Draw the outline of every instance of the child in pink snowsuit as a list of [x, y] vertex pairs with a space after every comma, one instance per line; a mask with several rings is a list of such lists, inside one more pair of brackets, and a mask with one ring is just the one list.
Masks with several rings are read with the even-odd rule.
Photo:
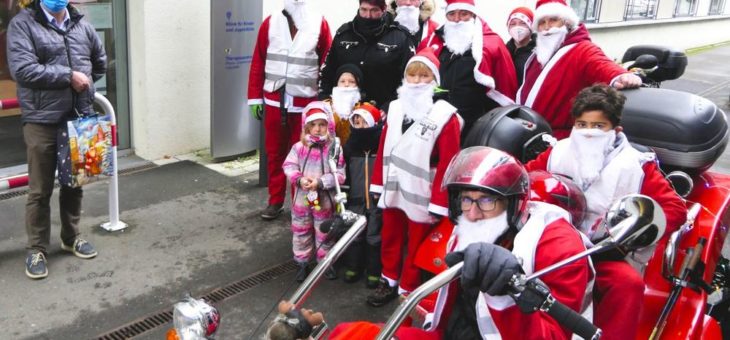
[[[335, 136], [329, 131], [333, 122], [332, 117], [325, 108], [323, 103], [317, 101], [309, 104], [304, 110], [302, 136], [300, 141], [293, 146], [283, 164], [283, 170], [288, 180], [295, 187], [291, 210], [292, 214], [293, 250], [295, 260], [300, 266], [296, 276], [297, 281], [301, 282], [305, 279], [308, 273], [307, 265], [312, 255], [313, 249], [317, 249], [316, 257], [317, 261], [322, 260], [331, 246], [323, 243], [326, 235], [319, 230], [322, 222], [332, 217], [335, 211], [334, 192], [336, 179], [341, 185], [345, 179], [345, 164], [341, 149], [337, 151], [338, 156], [336, 174], [331, 171], [328, 162]], [[332, 267], [324, 274], [329, 280], [338, 278]]]

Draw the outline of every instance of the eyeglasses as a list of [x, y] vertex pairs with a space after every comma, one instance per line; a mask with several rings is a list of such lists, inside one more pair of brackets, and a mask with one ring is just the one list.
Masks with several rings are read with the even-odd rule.
[[473, 199], [469, 197], [465, 196], [460, 196], [460, 204], [462, 211], [466, 211], [470, 210], [473, 204], [476, 204], [479, 210], [483, 212], [490, 212], [496, 208], [496, 204], [499, 199], [492, 197], [482, 197], [477, 199]]

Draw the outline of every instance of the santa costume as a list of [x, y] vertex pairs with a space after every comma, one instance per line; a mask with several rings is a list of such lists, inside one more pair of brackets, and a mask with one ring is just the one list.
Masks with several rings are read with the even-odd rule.
[[260, 27], [251, 62], [248, 89], [248, 105], [264, 104], [264, 127], [265, 135], [264, 148], [267, 158], [269, 205], [281, 205], [284, 201], [286, 190], [286, 179], [281, 167], [288, 150], [299, 139], [301, 124], [301, 112], [305, 106], [316, 99], [318, 88], [317, 80], [320, 66], [327, 55], [331, 42], [331, 35], [329, 27], [323, 16], [310, 13], [306, 4], [297, 4], [292, 0], [285, 0], [286, 11], [276, 12], [265, 19]]
[[[573, 138], [562, 139], [552, 148], [539, 155], [536, 159], [527, 163], [525, 167], [529, 171], [542, 170], [570, 177], [583, 189], [586, 198], [587, 208], [586, 217], [578, 228], [590, 237], [596, 232], [611, 204], [625, 195], [639, 193], [650, 197], [657, 201], [664, 211], [667, 221], [665, 235], [669, 235], [680, 227], [686, 220], [686, 207], [659, 170], [653, 153], [642, 153], [633, 148], [623, 133], [618, 132], [614, 145], [606, 156], [598, 178], [589, 183], [581, 179], [579, 167], [584, 162], [571, 144]], [[596, 258], [595, 266], [597, 274], [594, 289], [594, 321], [598, 327], [604, 330], [604, 339], [619, 339], [634, 338], [638, 327], [638, 320], [635, 315], [643, 300], [644, 283], [639, 273], [626, 262], [619, 258], [604, 259]], [[639, 255], [638, 262], [643, 262], [649, 259], [640, 257], [652, 254], [653, 250]], [[658, 247], [664, 247], [661, 240]]]
[[[501, 37], [491, 30], [485, 21], [476, 15], [476, 9], [473, 0], [447, 0], [446, 13], [456, 10], [465, 10], [474, 13], [473, 30], [470, 47], [462, 53], [454, 53], [447, 45], [447, 25], [455, 24], [447, 22], [434, 32], [428, 40], [421, 43], [418, 50], [428, 47], [434, 50], [435, 55], [439, 58], [442, 81], [441, 87], [450, 92], [448, 101], [458, 109], [460, 114], [465, 121], [464, 137], [475, 121], [488, 111], [496, 107], [514, 104], [515, 93], [517, 89], [516, 77], [511, 57]], [[465, 25], [466, 21], [458, 24]]]
[[[606, 56], [600, 48], [592, 42], [587, 30], [571, 7], [567, 5], [565, 0], [538, 0], [536, 6], [533, 24], [536, 31], [541, 19], [550, 16], [556, 16], [562, 18], [568, 31], [562, 43], [552, 56], [541, 63], [536, 52], [526, 61], [523, 83], [517, 93], [517, 103], [530, 107], [542, 115], [550, 123], [555, 138], [562, 139], [568, 136], [573, 125], [570, 109], [577, 93], [584, 88], [598, 83], [611, 84], [619, 76], [628, 72]], [[544, 37], [541, 32], [537, 32], [537, 51], [542, 47], [541, 41]]]
[[[399, 292], [410, 292], [421, 283], [419, 270], [413, 262], [417, 248], [437, 220], [436, 216], [446, 216], [448, 200], [446, 192], [440, 189], [443, 176], [451, 158], [458, 152], [462, 122], [454, 107], [445, 101], [441, 100], [436, 101], [425, 116], [413, 119], [415, 113], [404, 110], [406, 102], [401, 98], [390, 103], [375, 162], [370, 189], [371, 193], [380, 194], [378, 206], [383, 208], [382, 246], [381, 257], [383, 267], [382, 275], [392, 288], [400, 281]], [[430, 49], [425, 49], [409, 60], [407, 66], [417, 61], [427, 65], [439, 83], [438, 61]], [[405, 259], [402, 254], [407, 243]], [[404, 73], [404, 87], [407, 86]]]

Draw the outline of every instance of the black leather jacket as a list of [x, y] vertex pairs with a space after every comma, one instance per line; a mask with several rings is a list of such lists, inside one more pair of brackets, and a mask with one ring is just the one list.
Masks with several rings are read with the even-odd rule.
[[408, 61], [415, 51], [415, 47], [409, 33], [406, 28], [394, 22], [391, 13], [384, 13], [384, 30], [370, 41], [357, 31], [352, 21], [341, 26], [334, 37], [331, 47], [320, 73], [319, 98], [326, 98], [331, 95], [332, 87], [336, 86], [336, 70], [342, 65], [350, 63], [360, 67], [364, 75], [363, 83], [359, 86], [366, 96], [362, 99], [366, 101], [373, 100], [381, 109], [397, 97], [396, 90], [401, 84], [405, 67]]

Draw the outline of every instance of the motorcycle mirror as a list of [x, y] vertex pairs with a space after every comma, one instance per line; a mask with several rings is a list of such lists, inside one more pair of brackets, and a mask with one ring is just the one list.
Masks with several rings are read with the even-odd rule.
[[666, 229], [666, 218], [662, 208], [650, 197], [643, 195], [634, 194], [625, 196], [613, 204], [607, 213], [605, 218], [607, 230], [606, 233], [608, 237], [599, 243], [612, 243], [617, 245], [627, 252], [632, 251], [649, 246], [657, 242], [663, 235]]
[[656, 67], [658, 64], [658, 60], [656, 56], [648, 54], [644, 54], [637, 57], [637, 58], [632, 66], [633, 68], [650, 69]]

